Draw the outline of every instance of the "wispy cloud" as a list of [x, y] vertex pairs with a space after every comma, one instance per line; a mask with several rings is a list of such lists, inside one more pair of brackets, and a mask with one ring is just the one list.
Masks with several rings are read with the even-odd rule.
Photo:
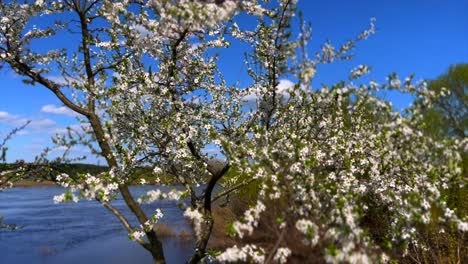
[[[291, 90], [292, 90], [295, 84], [295, 83], [287, 79], [281, 79], [278, 84], [276, 88], [276, 93], [279, 95], [283, 96], [283, 100], [288, 100], [290, 97]], [[261, 99], [259, 94], [258, 91], [253, 91], [247, 95], [243, 97], [244, 102], [246, 103], [243, 105], [251, 109], [255, 109], [257, 105], [257, 101]], [[307, 88], [308, 87], [302, 86], [301, 85], [301, 90], [306, 90]]]
[[29, 120], [26, 118], [21, 117], [17, 115], [15, 115], [5, 111], [0, 111], [0, 122], [9, 126], [21, 126], [28, 122]]
[[37, 120], [32, 120], [30, 124], [28, 126], [31, 128], [39, 130], [51, 128], [56, 126], [57, 125], [56, 122], [50, 119], [35, 119]]
[[71, 130], [76, 132], [80, 134], [84, 134], [88, 132], [91, 128], [89, 124], [90, 123], [83, 123], [79, 124], [76, 124], [65, 127], [57, 127], [53, 132], [53, 134], [64, 134], [68, 133], [68, 128], [72, 129]]
[[[294, 84], [292, 81], [285, 79], [281, 79], [278, 84], [276, 88], [276, 93], [284, 96], [287, 97], [289, 96], [290, 89], [293, 88]], [[249, 94], [245, 96], [244, 96], [243, 100], [244, 100], [249, 103], [254, 102], [258, 99], [259, 99], [259, 94], [255, 91], [254, 91]]]
[[0, 122], [4, 122], [2, 123], [8, 122], [13, 119], [15, 118], [15, 116], [9, 113], [4, 111], [0, 111]]
[[25, 130], [20, 131], [20, 134], [43, 133], [48, 133], [53, 130], [57, 127], [57, 123], [53, 120], [46, 118], [32, 119], [34, 118], [28, 118], [18, 115], [12, 114], [8, 112], [4, 111], [0, 111], [0, 123], [4, 124], [11, 127], [18, 127], [23, 125], [29, 122]]
[[[81, 124], [78, 122], [70, 123], [74, 118], [70, 120], [60, 119], [60, 115], [64, 116], [75, 116], [63, 106], [50, 104], [35, 109], [35, 113], [25, 114], [19, 111], [17, 112], [0, 108], [0, 139], [8, 133], [14, 128], [19, 127], [29, 122], [25, 129], [19, 131], [13, 139], [9, 143], [9, 151], [7, 157], [7, 162], [12, 162], [19, 159], [23, 159], [29, 161], [33, 161], [35, 157], [48, 147], [53, 149], [49, 156], [50, 159], [61, 156], [65, 148], [61, 147], [56, 148], [50, 138], [56, 134], [65, 135], [68, 131], [65, 127], [69, 127], [74, 131], [80, 134], [86, 133], [90, 128], [89, 124]], [[94, 156], [87, 147], [78, 145], [71, 149], [69, 153], [69, 158], [86, 156], [87, 158], [81, 162], [97, 163], [104, 161]]]
[[52, 75], [53, 76], [47, 76], [47, 80], [48, 79], [60, 85], [65, 86], [73, 86], [73, 83], [80, 85], [84, 84], [84, 80], [80, 78], [76, 77], [68, 77], [57, 75], [56, 76]]
[[77, 116], [77, 114], [66, 106], [60, 106], [60, 107], [53, 104], [47, 104], [49, 105], [45, 105], [41, 108], [41, 112], [46, 113], [59, 115], [76, 116]]

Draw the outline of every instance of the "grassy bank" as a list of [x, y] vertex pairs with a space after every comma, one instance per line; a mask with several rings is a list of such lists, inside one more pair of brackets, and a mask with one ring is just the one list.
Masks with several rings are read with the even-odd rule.
[[56, 185], [55, 182], [46, 180], [47, 181], [41, 181], [25, 180], [21, 180], [16, 182], [13, 184], [13, 187], [27, 187], [46, 186], [54, 186]]

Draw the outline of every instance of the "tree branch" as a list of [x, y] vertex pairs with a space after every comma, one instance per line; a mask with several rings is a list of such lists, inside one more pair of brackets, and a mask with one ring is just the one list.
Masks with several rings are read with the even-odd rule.
[[87, 117], [90, 113], [88, 110], [77, 105], [68, 98], [60, 89], [60, 85], [43, 76], [39, 73], [34, 72], [32, 68], [28, 65], [22, 62], [19, 57], [15, 57], [15, 60], [7, 60], [11, 67], [17, 70], [21, 73], [29, 77], [34, 81], [42, 85], [54, 93], [59, 100], [66, 106], [78, 113]]
[[[97, 199], [100, 203], [115, 215], [120, 221], [126, 229], [128, 232], [130, 234], [134, 232], [134, 230], [131, 226], [126, 218], [121, 213], [121, 212], [108, 202], [101, 199]], [[148, 247], [147, 243], [143, 240], [140, 238], [134, 240], [139, 243], [139, 244], [146, 248]]]
[[212, 203], [226, 195], [239, 189], [240, 188], [244, 187], [257, 180], [253, 178], [247, 181], [243, 182], [242, 182], [231, 187], [216, 194], [216, 195], [211, 201]]

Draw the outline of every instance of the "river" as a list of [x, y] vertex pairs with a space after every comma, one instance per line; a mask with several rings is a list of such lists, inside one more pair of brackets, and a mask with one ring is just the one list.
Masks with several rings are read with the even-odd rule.
[[[64, 192], [64, 188], [56, 187], [27, 187], [10, 189], [0, 192], [0, 214], [4, 216], [5, 224], [17, 224], [21, 228], [15, 231], [0, 230], [0, 263], [4, 264], [41, 263], [61, 264], [65, 263], [70, 264], [87, 263], [85, 264], [104, 263], [120, 264], [133, 263], [152, 263], [151, 255], [136, 243], [128, 239], [128, 235], [116, 217], [96, 201], [81, 201], [77, 203], [53, 204], [53, 196]], [[160, 207], [164, 215], [160, 222], [171, 226], [176, 233], [184, 232], [190, 232], [190, 226], [174, 202], [160, 201], [154, 204], [143, 206], [144, 210], [149, 213]], [[193, 250], [193, 241], [181, 240], [176, 237], [163, 238], [164, 252], [168, 263], [184, 263], [190, 256]], [[129, 221], [136, 224], [136, 219], [129, 211], [121, 198], [112, 202], [117, 208], [121, 209]], [[151, 188], [150, 186], [131, 187], [132, 192], [136, 197]], [[172, 187], [160, 187], [168, 190]]]

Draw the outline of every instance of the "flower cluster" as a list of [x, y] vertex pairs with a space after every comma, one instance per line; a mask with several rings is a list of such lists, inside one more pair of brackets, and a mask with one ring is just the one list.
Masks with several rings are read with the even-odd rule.
[[241, 262], [248, 262], [250, 261], [254, 263], [264, 263], [265, 259], [264, 251], [261, 249], [254, 245], [246, 245], [241, 248], [239, 248], [236, 246], [227, 249], [215, 259], [223, 263], [227, 263], [232, 262], [236, 263]]
[[178, 201], [183, 197], [186, 195], [186, 191], [180, 191], [176, 189], [172, 189], [172, 190], [166, 193], [165, 193], [158, 189], [154, 189], [149, 191], [145, 194], [138, 198], [138, 202], [141, 203], [151, 203], [155, 201], [160, 200], [166, 199], [167, 200]]
[[244, 216], [241, 221], [237, 221], [232, 224], [232, 227], [237, 235], [241, 238], [244, 236], [244, 232], [246, 232], [251, 235], [254, 230], [254, 228], [258, 225], [258, 221], [260, 217], [260, 215], [266, 208], [264, 204], [260, 201], [258, 201], [256, 206], [248, 210], [244, 213]]
[[359, 65], [359, 66], [351, 70], [350, 79], [355, 79], [359, 78], [364, 75], [370, 72], [370, 68], [368, 66], [364, 65]]
[[158, 209], [160, 208], [156, 209], [154, 214], [151, 217], [151, 218], [137, 228], [134, 228], [130, 234], [129, 232], [129, 238], [132, 240], [138, 240], [143, 239], [146, 235], [146, 233], [152, 231], [154, 227], [164, 215], [160, 209]]
[[286, 263], [287, 263], [288, 257], [291, 255], [292, 251], [288, 248], [278, 248], [274, 257], [274, 261], [281, 264]]
[[72, 201], [77, 202], [81, 199], [104, 201], [105, 202], [115, 199], [119, 186], [118, 182], [114, 178], [109, 175], [102, 174], [98, 176], [93, 176], [89, 174], [78, 175], [78, 178], [72, 178], [66, 174], [60, 174], [56, 176], [55, 181], [60, 185], [68, 189], [66, 193], [60, 195], [54, 196], [54, 202], [56, 203]]
[[184, 213], [184, 216], [191, 220], [193, 224], [194, 232], [197, 237], [200, 236], [201, 232], [202, 232], [201, 228], [202, 228], [203, 217], [204, 217], [202, 213], [197, 209], [187, 208]]
[[319, 237], [318, 232], [319, 234], [319, 231], [317, 225], [311, 222], [310, 220], [301, 219], [296, 222], [296, 228], [303, 234], [307, 237], [307, 239], [305, 243], [309, 243], [313, 246], [317, 244]]

